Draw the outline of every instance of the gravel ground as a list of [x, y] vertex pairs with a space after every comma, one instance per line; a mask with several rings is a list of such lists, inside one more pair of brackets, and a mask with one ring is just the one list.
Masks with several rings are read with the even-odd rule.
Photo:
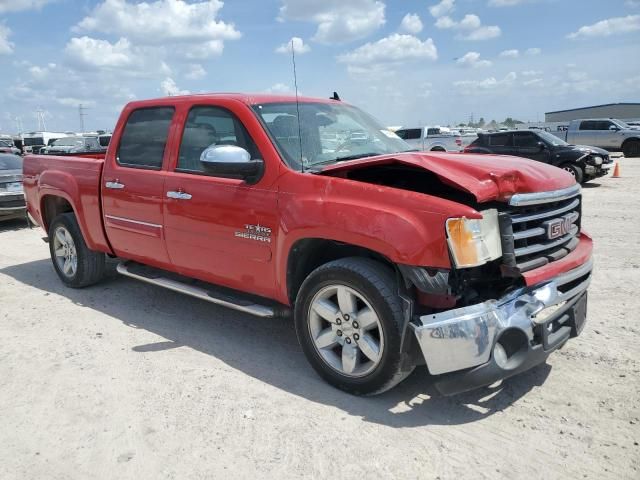
[[583, 334], [550, 357], [548, 363], [495, 387], [450, 398], [438, 397], [428, 385], [426, 370], [419, 369], [395, 390], [374, 398], [355, 398], [333, 389], [319, 379], [305, 361], [290, 321], [257, 319], [115, 275], [98, 286], [82, 290], [65, 289], [55, 275], [39, 231], [26, 229], [17, 221], [0, 227], [0, 479], [129, 479], [250, 477], [293, 478], [540, 478], [640, 478], [640, 380], [639, 318], [640, 300], [640, 160], [621, 160], [623, 179], [604, 178], [585, 187], [584, 226], [595, 238], [596, 271], [590, 291], [589, 318]]

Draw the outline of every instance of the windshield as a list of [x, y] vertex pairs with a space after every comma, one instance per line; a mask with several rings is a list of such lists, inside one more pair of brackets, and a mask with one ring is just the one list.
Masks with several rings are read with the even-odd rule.
[[0, 154], [0, 170], [22, 170], [22, 159], [16, 155]]
[[552, 144], [554, 146], [564, 146], [568, 145], [568, 143], [552, 134], [548, 132], [544, 131], [536, 131], [537, 134], [544, 140], [548, 143]]
[[24, 145], [27, 146], [44, 145], [44, 141], [43, 137], [25, 137], [24, 140]]
[[[354, 107], [342, 104], [310, 103], [305, 102], [298, 105], [294, 103], [280, 103], [257, 105], [252, 107], [264, 123], [269, 133], [287, 162], [293, 168], [299, 170], [316, 165], [334, 163], [338, 161], [376, 155], [409, 151], [413, 148], [395, 134], [383, 127], [369, 115]], [[300, 113], [301, 122], [298, 126], [298, 109]]]
[[83, 146], [84, 144], [84, 140], [83, 138], [71, 137], [64, 137], [66, 138], [61, 138], [54, 141], [52, 145], [53, 146]]
[[0, 147], [14, 147], [13, 142], [6, 140], [0, 140]]

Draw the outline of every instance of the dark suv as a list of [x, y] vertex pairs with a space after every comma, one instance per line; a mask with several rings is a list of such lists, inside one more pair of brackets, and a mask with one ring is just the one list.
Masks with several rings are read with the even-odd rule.
[[552, 134], [545, 131], [522, 130], [491, 133], [481, 133], [477, 139], [463, 150], [467, 153], [486, 153], [519, 156], [547, 163], [561, 168], [571, 173], [579, 184], [607, 174], [613, 163], [607, 151], [596, 147], [571, 145]]

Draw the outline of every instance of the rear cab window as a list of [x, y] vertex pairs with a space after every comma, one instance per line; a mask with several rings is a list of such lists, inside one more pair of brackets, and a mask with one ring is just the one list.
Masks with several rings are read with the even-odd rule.
[[397, 136], [398, 136], [402, 139], [407, 140], [421, 139], [422, 130], [420, 129], [400, 129], [395, 132]]
[[118, 164], [126, 167], [161, 170], [170, 125], [175, 111], [173, 107], [151, 107], [134, 110], [129, 116], [123, 130], [116, 158]]

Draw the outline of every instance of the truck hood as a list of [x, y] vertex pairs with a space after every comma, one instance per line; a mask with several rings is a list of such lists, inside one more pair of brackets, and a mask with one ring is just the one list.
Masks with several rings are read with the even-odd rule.
[[506, 201], [514, 194], [556, 190], [569, 187], [576, 182], [569, 173], [552, 166], [524, 158], [509, 156], [462, 153], [405, 152], [337, 163], [323, 168], [318, 174], [337, 177], [346, 176], [351, 171], [372, 167], [392, 164], [429, 171], [434, 174], [444, 183], [473, 195], [479, 203], [491, 201]]

